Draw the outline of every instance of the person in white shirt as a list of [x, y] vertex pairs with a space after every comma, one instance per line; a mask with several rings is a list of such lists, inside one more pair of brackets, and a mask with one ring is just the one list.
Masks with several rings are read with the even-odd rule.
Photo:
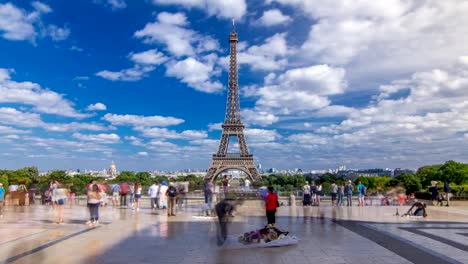
[[154, 210], [157, 208], [159, 209], [159, 200], [158, 202], [159, 194], [159, 186], [155, 183], [153, 183], [148, 190], [148, 195], [150, 196], [151, 202], [151, 209]]
[[250, 189], [250, 184], [251, 184], [250, 180], [246, 178], [245, 181], [245, 190], [249, 191]]

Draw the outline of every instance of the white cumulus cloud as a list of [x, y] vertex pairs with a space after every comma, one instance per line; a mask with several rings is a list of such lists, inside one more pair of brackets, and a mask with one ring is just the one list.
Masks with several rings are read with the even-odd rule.
[[117, 134], [111, 133], [113, 134], [102, 134], [104, 133], [98, 134], [87, 134], [75, 133], [71, 136], [76, 139], [84, 141], [88, 141], [100, 144], [114, 144], [120, 142], [120, 138]]
[[101, 103], [97, 103], [95, 104], [91, 104], [87, 106], [89, 107], [85, 108], [89, 111], [102, 111], [107, 110], [107, 108], [105, 104]]
[[292, 18], [288, 16], [283, 14], [280, 9], [272, 9], [270, 10], [264, 11], [263, 15], [262, 15], [258, 21], [261, 24], [266, 26], [285, 25], [292, 21]]
[[178, 78], [183, 82], [195, 89], [199, 91], [210, 93], [218, 92], [224, 88], [221, 83], [217, 81], [211, 81], [210, 79], [213, 72], [213, 65], [202, 63], [194, 58], [190, 57], [184, 60], [170, 63], [167, 67], [166, 75]]
[[109, 122], [113, 125], [128, 126], [141, 126], [145, 127], [158, 126], [162, 127], [167, 126], [177, 125], [183, 123], [185, 120], [173, 117], [153, 116], [124, 115], [120, 115], [107, 113], [102, 119]]

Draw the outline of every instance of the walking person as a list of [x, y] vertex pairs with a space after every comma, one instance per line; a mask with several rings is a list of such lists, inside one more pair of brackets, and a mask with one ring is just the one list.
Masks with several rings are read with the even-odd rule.
[[120, 206], [126, 208], [127, 208], [127, 196], [129, 189], [129, 185], [125, 182], [124, 182], [120, 184]]
[[4, 205], [5, 201], [5, 190], [3, 186], [3, 183], [0, 183], [0, 219], [3, 218], [3, 208], [5, 204]]
[[119, 205], [119, 202], [120, 188], [119, 184], [113, 184], [111, 188], [112, 196], [112, 204], [114, 207]]
[[227, 238], [228, 229], [229, 217], [235, 209], [235, 206], [233, 202], [228, 200], [229, 199], [224, 199], [215, 205], [215, 209], [218, 219], [219, 226], [218, 231], [217, 241], [219, 246], [220, 246], [224, 243]]
[[338, 193], [338, 198], [337, 205], [339, 206], [343, 206], [344, 204], [344, 193], [345, 185], [344, 187], [343, 183], [339, 183], [341, 184], [338, 186], [337, 195]]
[[172, 182], [166, 192], [166, 194], [168, 201], [168, 208], [167, 215], [170, 216], [175, 216], [174, 209], [175, 205], [175, 201], [177, 194], [177, 190], [173, 184]]
[[153, 183], [148, 190], [148, 195], [150, 196], [151, 202], [151, 208], [152, 210], [156, 210], [156, 208], [160, 208], [159, 207], [157, 199], [159, 192], [159, 186], [155, 183], [157, 182], [153, 182]]
[[364, 206], [365, 191], [366, 189], [365, 184], [364, 186], [360, 180], [358, 183], [357, 190], [358, 188], [358, 206]]
[[90, 215], [90, 219], [86, 224], [90, 226], [95, 226], [99, 224], [99, 211], [101, 196], [99, 188], [96, 184], [93, 184], [90, 191], [88, 191], [87, 198], [87, 203]]
[[305, 183], [307, 184], [303, 186], [303, 206], [311, 206], [312, 202], [311, 201], [311, 188], [308, 182]]
[[334, 205], [338, 205], [337, 201], [335, 200], [337, 199], [338, 187], [335, 181], [334, 180], [330, 187], [331, 188], [331, 192], [332, 206]]
[[269, 225], [274, 225], [276, 224], [275, 213], [276, 215], [276, 210], [279, 204], [277, 194], [273, 193], [274, 189], [272, 186], [268, 187], [268, 193], [266, 197], [265, 208], [266, 209], [267, 223]]
[[55, 197], [58, 211], [58, 221], [55, 222], [58, 224], [63, 224], [64, 222], [64, 210], [67, 198], [68, 198], [68, 190], [67, 188], [63, 188], [63, 186], [58, 185], [58, 187], [54, 189], [53, 197], [54, 196]]
[[177, 194], [176, 198], [177, 210], [181, 210], [182, 209], [182, 205], [185, 198], [185, 187], [182, 182], [178, 182], [180, 183], [177, 183]]
[[135, 197], [135, 207], [136, 211], [139, 211], [140, 209], [140, 204], [142, 188], [140, 183], [135, 183], [134, 191]]
[[353, 185], [352, 184], [351, 180], [349, 180], [347, 185], [345, 187], [344, 192], [347, 198], [347, 206], [352, 206], [352, 197], [354, 189]]
[[448, 181], [446, 181], [448, 180], [444, 181], [444, 194], [446, 201], [446, 205], [448, 208], [450, 200], [449, 194], [450, 196], [450, 185]]

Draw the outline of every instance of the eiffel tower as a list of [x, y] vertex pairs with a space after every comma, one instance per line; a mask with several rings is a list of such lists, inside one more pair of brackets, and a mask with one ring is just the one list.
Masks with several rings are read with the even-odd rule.
[[[237, 55], [236, 47], [238, 40], [238, 36], [235, 30], [234, 20], [233, 19], [232, 30], [229, 37], [230, 51], [229, 81], [225, 120], [222, 126], [222, 135], [217, 153], [213, 155], [212, 163], [205, 178], [211, 180], [215, 180], [220, 173], [229, 169], [236, 169], [244, 172], [253, 182], [260, 178], [254, 163], [254, 157], [249, 152], [244, 134], [244, 126], [241, 120], [239, 99], [238, 78]], [[237, 137], [240, 151], [239, 153], [228, 153], [229, 142], [231, 137]]]

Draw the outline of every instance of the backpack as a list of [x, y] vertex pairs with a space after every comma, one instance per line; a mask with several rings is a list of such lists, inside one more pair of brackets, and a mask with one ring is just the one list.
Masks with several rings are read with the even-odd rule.
[[168, 192], [168, 196], [171, 197], [175, 197], [176, 195], [176, 188], [174, 186], [170, 186], [167, 192]]

